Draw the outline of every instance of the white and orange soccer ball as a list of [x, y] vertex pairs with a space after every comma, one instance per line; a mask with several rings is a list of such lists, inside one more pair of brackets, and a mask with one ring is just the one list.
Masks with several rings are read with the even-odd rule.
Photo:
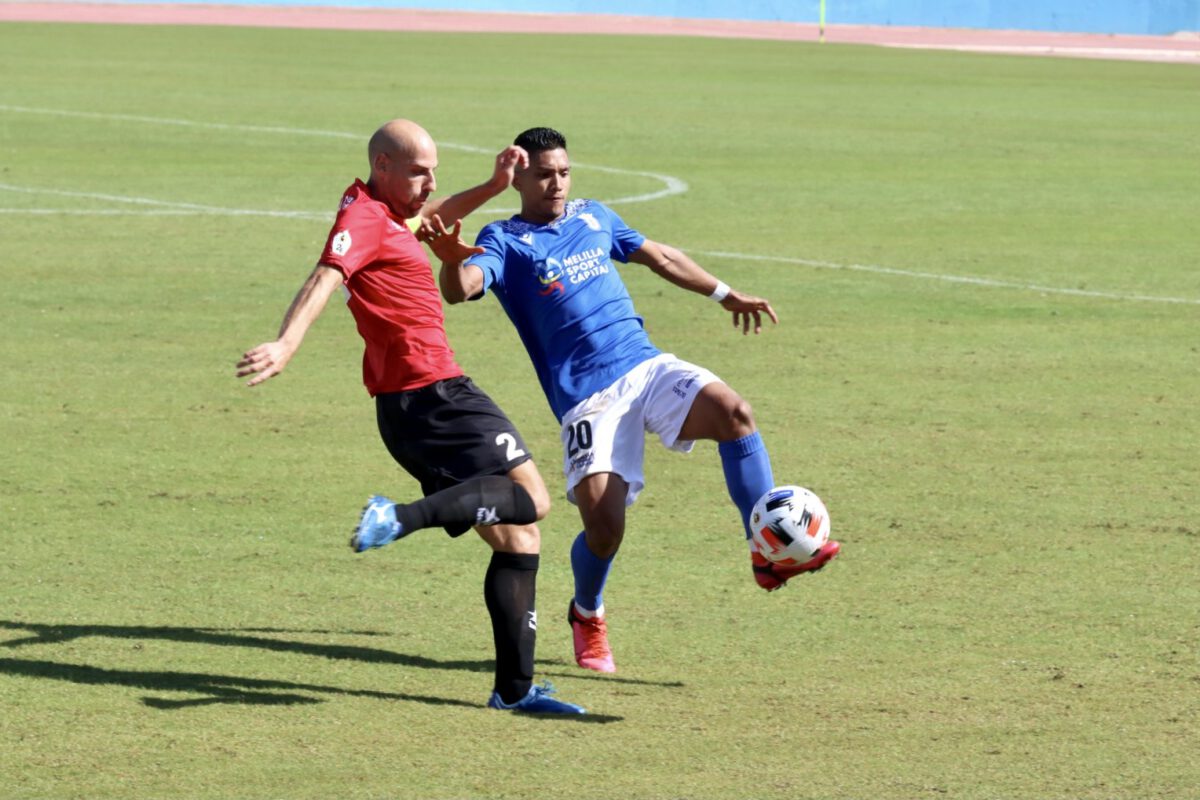
[[811, 560], [820, 548], [828, 542], [830, 533], [830, 521], [829, 514], [822, 500], [810, 490], [797, 486], [778, 486], [765, 493], [756, 503], [750, 515], [751, 534], [759, 553], [769, 561], [784, 566], [795, 566]]

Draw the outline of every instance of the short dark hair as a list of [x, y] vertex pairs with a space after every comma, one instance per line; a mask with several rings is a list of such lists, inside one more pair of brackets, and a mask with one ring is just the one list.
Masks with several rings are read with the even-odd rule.
[[568, 148], [565, 136], [556, 130], [546, 127], [536, 127], [527, 130], [518, 135], [514, 141], [515, 145], [522, 147], [531, 156], [545, 151]]

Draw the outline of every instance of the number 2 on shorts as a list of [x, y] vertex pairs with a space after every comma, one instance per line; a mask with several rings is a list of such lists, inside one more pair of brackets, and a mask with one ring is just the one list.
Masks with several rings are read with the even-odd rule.
[[507, 461], [511, 461], [525, 455], [525, 451], [517, 446], [516, 438], [510, 433], [505, 432], [497, 435], [494, 444], [506, 446], [506, 452], [505, 457]]

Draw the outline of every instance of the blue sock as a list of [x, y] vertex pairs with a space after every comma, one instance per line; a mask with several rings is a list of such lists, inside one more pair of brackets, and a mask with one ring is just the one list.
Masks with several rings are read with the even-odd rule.
[[585, 532], [580, 532], [573, 544], [571, 551], [571, 561], [575, 585], [574, 602], [583, 610], [594, 611], [603, 605], [603, 590], [615, 555], [606, 559], [600, 558], [591, 552], [586, 543]]
[[740, 511], [746, 537], [750, 538], [749, 517], [754, 505], [761, 496], [774, 487], [773, 475], [767, 450], [759, 432], [755, 432], [735, 440], [720, 442], [718, 446], [728, 491], [731, 498]]

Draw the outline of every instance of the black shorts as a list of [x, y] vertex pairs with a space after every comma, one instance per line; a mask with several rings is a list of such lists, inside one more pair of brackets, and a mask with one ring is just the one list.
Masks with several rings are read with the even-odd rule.
[[[520, 464], [531, 459], [528, 449], [517, 429], [490, 397], [465, 376], [439, 381], [420, 389], [376, 395], [377, 422], [383, 442], [394, 459], [419, 482], [425, 496], [475, 477], [506, 474]], [[459, 535], [469, 528], [447, 531], [452, 535]]]

